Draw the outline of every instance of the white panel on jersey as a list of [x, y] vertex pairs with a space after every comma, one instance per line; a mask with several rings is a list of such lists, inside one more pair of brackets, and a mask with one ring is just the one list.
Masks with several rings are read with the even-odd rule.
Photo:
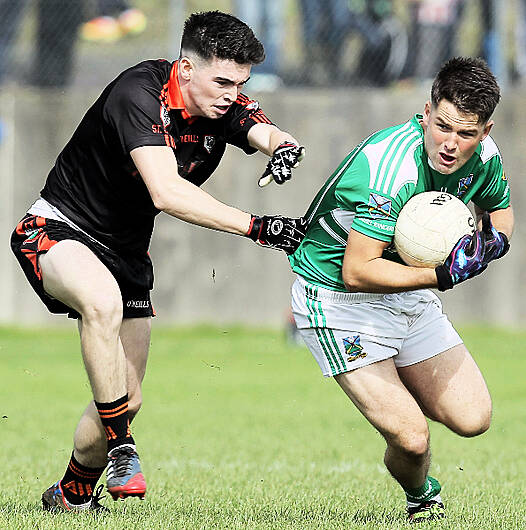
[[344, 230], [349, 233], [352, 223], [355, 217], [355, 212], [339, 209], [332, 210], [331, 214], [336, 223]]
[[418, 141], [414, 141], [410, 147], [393, 181], [392, 188], [390, 194], [391, 197], [396, 197], [401, 188], [406, 184], [410, 182], [415, 184], [418, 180], [418, 168], [414, 156], [414, 152], [417, 147], [423, 143], [423, 139], [419, 137]]
[[[379, 191], [387, 162], [391, 159], [392, 155], [398, 144], [398, 142], [394, 142], [392, 146], [389, 148], [390, 143], [398, 136], [402, 136], [413, 128], [411, 122], [407, 122], [404, 126], [398, 128], [390, 135], [377, 143], [371, 143], [365, 146], [362, 151], [366, 156], [368, 160], [370, 171], [370, 175], [369, 188]], [[384, 157], [382, 166], [380, 168], [380, 163]]]
[[501, 156], [497, 146], [493, 139], [488, 135], [481, 143], [481, 150], [480, 157], [483, 164], [484, 164], [489, 160], [495, 156], [498, 156], [501, 160]]
[[327, 223], [324, 218], [320, 218], [319, 221], [320, 226], [334, 239], [343, 245], [347, 245], [347, 241], [337, 234]]
[[[382, 192], [384, 194], [388, 194], [392, 181], [392, 189], [391, 196], [396, 196], [395, 188], [398, 186], [398, 190], [407, 182], [413, 181], [416, 182], [418, 175], [413, 155], [415, 147], [421, 144], [422, 140], [418, 131], [417, 131], [407, 136], [403, 142], [400, 145], [395, 156], [392, 161]], [[412, 143], [409, 147], [405, 156], [401, 163], [400, 167], [395, 175], [395, 170], [406, 148], [412, 141]], [[415, 168], [410, 174], [407, 174], [403, 171], [409, 168]]]

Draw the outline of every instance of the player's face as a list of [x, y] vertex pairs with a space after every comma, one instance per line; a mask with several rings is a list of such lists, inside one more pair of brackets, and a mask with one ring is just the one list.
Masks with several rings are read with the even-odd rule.
[[442, 174], [452, 174], [463, 166], [471, 157], [479, 144], [490, 132], [493, 122], [479, 123], [477, 114], [466, 114], [458, 110], [455, 105], [446, 100], [441, 100], [436, 108], [428, 101], [425, 106], [422, 124], [424, 131], [424, 145], [428, 156], [434, 168]]
[[188, 65], [183, 63], [184, 57], [181, 61], [181, 76], [187, 75], [184, 98], [186, 108], [191, 116], [198, 116], [216, 119], [222, 117], [236, 100], [242, 88], [250, 76], [251, 64], [239, 64], [232, 60], [218, 59], [214, 57], [211, 61], [195, 60], [190, 59]]

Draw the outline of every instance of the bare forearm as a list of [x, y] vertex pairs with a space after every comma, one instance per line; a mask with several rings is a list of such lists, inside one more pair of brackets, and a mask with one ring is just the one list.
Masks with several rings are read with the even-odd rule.
[[[506, 208], [494, 211], [490, 215], [492, 224], [496, 230], [505, 234], [510, 241], [514, 227], [514, 215], [513, 208], [510, 206]], [[484, 211], [476, 206], [475, 209], [477, 216], [478, 230], [481, 230], [482, 226], [481, 219]]]
[[343, 278], [347, 289], [352, 292], [391, 293], [406, 291], [425, 288], [433, 288], [437, 286], [437, 281], [436, 274], [433, 268], [420, 268], [407, 266], [381, 258], [375, 258], [358, 267], [356, 266], [344, 268], [343, 273]]
[[166, 193], [158, 207], [168, 214], [190, 223], [208, 228], [240, 235], [245, 235], [248, 231], [251, 219], [250, 214], [220, 202], [204, 191], [183, 179], [178, 179], [177, 184]]
[[291, 142], [298, 145], [299, 144], [295, 138], [287, 132], [281, 130], [276, 126], [268, 124], [256, 124], [249, 131], [248, 136], [249, 144], [260, 151], [269, 156], [273, 156], [272, 155], [279, 145], [285, 142]]

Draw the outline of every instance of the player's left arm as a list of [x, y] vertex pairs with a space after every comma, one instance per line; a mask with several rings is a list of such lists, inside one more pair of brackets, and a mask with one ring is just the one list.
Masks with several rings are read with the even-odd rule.
[[[511, 205], [506, 208], [496, 210], [490, 213], [489, 214], [492, 226], [499, 232], [504, 233], [509, 241], [511, 239], [514, 227], [514, 213]], [[485, 210], [482, 209], [475, 205], [475, 210], [477, 221], [478, 230], [482, 230], [482, 220]]]
[[482, 209], [475, 205], [475, 211], [477, 218], [477, 227], [484, 238], [484, 260], [487, 264], [496, 259], [503, 257], [508, 251], [510, 247], [510, 242], [514, 226], [514, 214], [511, 205], [505, 208], [495, 210], [490, 213]]
[[281, 185], [292, 177], [292, 169], [298, 166], [305, 154], [305, 148], [291, 135], [272, 124], [263, 123], [259, 123], [252, 126], [248, 132], [247, 138], [250, 146], [271, 157], [263, 174], [259, 181], [260, 187], [269, 184], [272, 180]]
[[378, 240], [351, 228], [348, 239], [343, 263], [342, 276], [348, 292], [393, 293], [425, 288], [432, 288], [437, 287], [437, 277], [434, 268], [421, 268], [409, 266], [385, 259], [382, 256], [384, 250], [388, 247], [390, 243]]

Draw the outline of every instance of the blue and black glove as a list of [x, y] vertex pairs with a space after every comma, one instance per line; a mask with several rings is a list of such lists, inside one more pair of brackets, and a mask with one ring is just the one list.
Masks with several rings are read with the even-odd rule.
[[287, 255], [291, 254], [296, 250], [303, 239], [307, 230], [308, 222], [304, 217], [292, 218], [280, 216], [263, 216], [261, 217], [252, 215], [251, 221], [249, 229], [246, 236], [262, 246], [278, 250], [283, 250]]
[[450, 289], [455, 285], [480, 274], [486, 269], [488, 264], [485, 258], [485, 231], [478, 231], [471, 235], [464, 235], [455, 246], [446, 260], [443, 265], [437, 266], [435, 270], [437, 278], [439, 291], [444, 291]]
[[506, 234], [497, 231], [492, 225], [490, 216], [488, 212], [484, 212], [482, 219], [482, 231], [485, 236], [485, 248], [484, 261], [488, 263], [505, 255], [508, 251], [510, 246]]

